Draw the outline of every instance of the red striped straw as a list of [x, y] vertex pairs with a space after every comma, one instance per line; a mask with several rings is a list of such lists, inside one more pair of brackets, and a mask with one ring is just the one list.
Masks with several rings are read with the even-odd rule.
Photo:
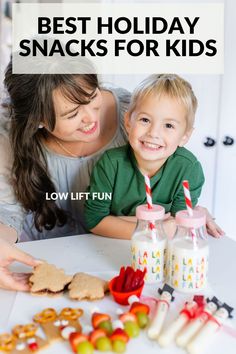
[[[145, 182], [146, 196], [148, 209], [152, 209], [153, 207], [152, 198], [152, 194], [150, 184], [150, 180], [149, 176], [145, 175], [144, 176]], [[153, 242], [157, 242], [156, 232], [156, 228], [154, 223], [150, 221], [149, 224], [149, 229], [150, 227]]]
[[[193, 210], [191, 198], [189, 184], [188, 180], [184, 180], [182, 183], [184, 191], [185, 200], [186, 206], [189, 216], [193, 216]], [[191, 230], [192, 238], [193, 241], [195, 245], [197, 241], [197, 239], [196, 232], [194, 228], [192, 228]]]
[[193, 211], [191, 198], [189, 186], [189, 182], [186, 180], [185, 179], [182, 183], [183, 185], [185, 200], [186, 205], [188, 212], [190, 216], [193, 216]]

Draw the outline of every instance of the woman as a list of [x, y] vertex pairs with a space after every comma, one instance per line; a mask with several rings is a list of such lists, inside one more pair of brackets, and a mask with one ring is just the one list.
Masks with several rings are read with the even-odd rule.
[[[120, 89], [112, 90], [99, 88], [98, 80], [96, 75], [72, 75], [60, 74], [54, 75], [12, 74], [12, 67], [11, 62], [6, 70], [5, 84], [11, 100], [11, 111], [10, 134], [2, 128], [0, 136], [0, 237], [12, 242], [63, 236], [86, 233], [83, 217], [83, 205], [86, 195], [76, 195], [76, 193], [85, 191], [89, 183], [89, 178], [93, 166], [104, 150], [113, 147], [123, 145], [126, 141], [126, 137], [123, 124], [123, 116], [128, 106], [130, 95], [126, 90]], [[208, 214], [208, 230], [214, 236], [218, 237], [223, 233]], [[171, 219], [166, 221], [166, 227], [173, 225]], [[79, 196], [80, 200], [73, 200], [75, 196]], [[61, 197], [54, 201], [59, 192]]]
[[[0, 221], [16, 230], [14, 240], [31, 240], [85, 233], [85, 229], [82, 212], [85, 195], [80, 194], [80, 200], [74, 200], [77, 192], [85, 192], [89, 182], [90, 173], [95, 163], [103, 151], [110, 147], [123, 145], [126, 140], [123, 124], [123, 116], [129, 101], [129, 93], [124, 90], [109, 90], [99, 89], [97, 75], [12, 75], [11, 63], [6, 71], [5, 84], [11, 99], [12, 109], [12, 118], [10, 132], [10, 142], [13, 162], [8, 158], [10, 149], [9, 140], [6, 135], [1, 137], [1, 148], [3, 152], [1, 159], [1, 165], [8, 168], [2, 172], [3, 180], [1, 187], [2, 193], [9, 189], [9, 175], [12, 169], [12, 190], [11, 195], [6, 196], [1, 206]], [[64, 192], [64, 198], [54, 201], [55, 192]]]

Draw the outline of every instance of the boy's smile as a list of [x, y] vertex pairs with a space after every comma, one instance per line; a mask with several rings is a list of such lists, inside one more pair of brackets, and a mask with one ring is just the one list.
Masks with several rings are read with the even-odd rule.
[[161, 149], [162, 147], [163, 149], [163, 146], [159, 144], [155, 144], [155, 143], [144, 140], [140, 140], [140, 141], [143, 146], [143, 148], [151, 151], [157, 151]]
[[187, 126], [186, 110], [182, 102], [173, 97], [164, 94], [160, 96], [153, 94], [143, 99], [136, 107], [130, 116], [127, 115], [126, 120], [126, 127], [129, 137], [129, 142], [132, 147], [139, 167], [142, 172], [146, 172], [154, 174], [158, 171], [168, 158], [170, 156], [175, 152], [178, 146], [183, 146], [188, 140], [191, 134], [191, 130], [186, 132]]

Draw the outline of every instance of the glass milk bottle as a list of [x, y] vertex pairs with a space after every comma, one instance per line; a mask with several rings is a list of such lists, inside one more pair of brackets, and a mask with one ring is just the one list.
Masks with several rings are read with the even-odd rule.
[[157, 205], [153, 205], [152, 209], [148, 209], [147, 205], [141, 205], [136, 208], [137, 226], [132, 236], [131, 243], [132, 262], [132, 266], [135, 270], [138, 269], [144, 270], [145, 267], [147, 271], [145, 278], [145, 283], [157, 283], [163, 281], [164, 277], [164, 268], [166, 252], [167, 242], [162, 223], [165, 212], [164, 207]]
[[206, 221], [205, 213], [193, 210], [193, 216], [189, 216], [187, 209], [176, 213], [176, 218], [177, 229], [173, 239], [169, 241], [168, 248], [168, 272], [169, 284], [177, 290], [186, 293], [191, 293], [198, 292], [206, 287], [207, 283], [208, 259], [209, 249], [205, 225]]

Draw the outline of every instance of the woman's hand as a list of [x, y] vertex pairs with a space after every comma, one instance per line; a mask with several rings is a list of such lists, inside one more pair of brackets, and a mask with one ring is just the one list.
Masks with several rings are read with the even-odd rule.
[[22, 291], [29, 291], [29, 287], [28, 282], [30, 273], [17, 273], [11, 272], [8, 268], [9, 265], [15, 261], [17, 261], [33, 267], [41, 263], [41, 261], [36, 260], [31, 256], [18, 249], [18, 248], [4, 240], [0, 240], [0, 288], [9, 290]]
[[206, 215], [206, 227], [208, 234], [216, 238], [219, 238], [225, 235], [225, 233], [216, 223], [214, 219], [210, 213], [209, 213], [208, 209], [200, 206], [196, 206], [195, 209], [196, 210], [203, 211]]

